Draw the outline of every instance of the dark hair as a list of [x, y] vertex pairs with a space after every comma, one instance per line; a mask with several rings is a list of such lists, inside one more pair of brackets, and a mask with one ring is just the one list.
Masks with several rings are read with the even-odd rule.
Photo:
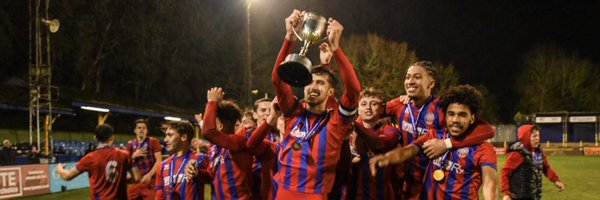
[[236, 122], [240, 121], [242, 116], [242, 113], [240, 107], [232, 100], [223, 100], [218, 104], [217, 113], [217, 117], [225, 127], [235, 127]]
[[256, 111], [258, 107], [259, 104], [263, 102], [272, 102], [273, 100], [269, 98], [263, 98], [256, 100], [254, 103], [254, 110]]
[[311, 70], [311, 74], [320, 75], [328, 75], [328, 79], [331, 86], [334, 88], [337, 86], [337, 80], [335, 75], [328, 67], [324, 66], [317, 66]]
[[435, 81], [436, 77], [437, 69], [434, 67], [431, 61], [419, 61], [414, 63], [410, 66], [418, 66], [423, 68], [427, 71], [428, 75], [432, 77]]
[[384, 94], [382, 90], [374, 88], [375, 87], [367, 87], [367, 88], [363, 90], [360, 94], [360, 98], [367, 97], [374, 97], [379, 98], [383, 101], [385, 101]]
[[537, 131], [535, 130], [540, 131], [541, 129], [539, 126], [535, 125], [531, 128], [530, 132]]
[[459, 85], [451, 87], [442, 94], [440, 98], [439, 103], [444, 113], [446, 112], [449, 105], [453, 103], [457, 103], [465, 105], [469, 107], [471, 113], [476, 114], [481, 114], [479, 113], [483, 108], [483, 98], [481, 94], [477, 89], [472, 86], [468, 85]]
[[98, 125], [95, 130], [95, 136], [98, 141], [104, 143], [104, 142], [108, 142], [109, 138], [114, 134], [114, 130], [112, 126], [108, 124], [105, 123], [105, 124]]
[[170, 122], [166, 122], [164, 126], [166, 126], [167, 129], [172, 129], [174, 130], [181, 135], [184, 135], [184, 133], [187, 137], [187, 141], [190, 141], [191, 143], [191, 140], [194, 136], [194, 129], [193, 125], [189, 122], [177, 121], [168, 121]]
[[137, 125], [139, 123], [144, 123], [148, 129], [149, 125], [149, 124], [148, 120], [140, 118], [140, 119], [135, 120], [135, 125]]

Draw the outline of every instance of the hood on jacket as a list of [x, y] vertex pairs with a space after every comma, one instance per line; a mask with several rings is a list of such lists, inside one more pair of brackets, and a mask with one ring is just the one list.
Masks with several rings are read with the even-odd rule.
[[536, 126], [533, 125], [523, 125], [518, 128], [518, 139], [522, 144], [529, 152], [533, 152], [533, 148], [531, 145], [531, 140], [530, 138], [532, 129]]

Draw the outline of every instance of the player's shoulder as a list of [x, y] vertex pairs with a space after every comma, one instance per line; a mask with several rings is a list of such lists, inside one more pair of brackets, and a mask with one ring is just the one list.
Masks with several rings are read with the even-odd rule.
[[495, 155], [495, 148], [493, 144], [486, 142], [480, 143], [482, 144], [477, 145], [477, 152], [486, 153], [492, 153], [492, 151]]

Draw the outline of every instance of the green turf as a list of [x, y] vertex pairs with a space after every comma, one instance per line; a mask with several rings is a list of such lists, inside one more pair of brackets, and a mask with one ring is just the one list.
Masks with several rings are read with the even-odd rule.
[[[543, 185], [543, 190], [542, 199], [573, 199], [577, 200], [592, 199], [600, 199], [600, 193], [597, 189], [600, 178], [600, 157], [582, 156], [549, 156], [548, 159], [551, 166], [557, 173], [564, 184], [566, 189], [562, 192], [559, 192], [555, 185], [546, 178], [544, 178]], [[498, 156], [498, 166], [503, 166], [506, 160], [506, 156]]]
[[[548, 158], [551, 165], [556, 171], [566, 187], [565, 191], [559, 193], [557, 188], [545, 178], [543, 184], [543, 199], [573, 199], [577, 200], [600, 199], [600, 192], [598, 192], [597, 188], [600, 178], [600, 157], [580, 156], [549, 156]], [[21, 199], [38, 199], [41, 197], [45, 200], [89, 199], [88, 187], [84, 189], [81, 189], [32, 197], [20, 198]], [[506, 156], [498, 156], [498, 163], [499, 169], [505, 162]], [[210, 199], [209, 191], [210, 192], [208, 185], [205, 190], [205, 199]], [[498, 186], [500, 180], [498, 177]], [[499, 195], [501, 195], [500, 191], [498, 190]]]

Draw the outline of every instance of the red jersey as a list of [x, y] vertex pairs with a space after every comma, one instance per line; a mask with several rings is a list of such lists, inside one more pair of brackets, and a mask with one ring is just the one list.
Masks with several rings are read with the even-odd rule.
[[[371, 129], [367, 129], [358, 125], [355, 127], [356, 134], [352, 134], [350, 138], [351, 145], [360, 158], [360, 162], [352, 164], [352, 168], [346, 194], [347, 199], [384, 199], [391, 200], [395, 199], [394, 192], [392, 186], [392, 182], [393, 167], [391, 166], [378, 170], [375, 176], [370, 175], [369, 160], [375, 153], [388, 151], [395, 148], [400, 138], [400, 132], [394, 127], [390, 125], [383, 125], [379, 124]], [[355, 140], [360, 137], [363, 140]], [[362, 124], [359, 120], [358, 124]]]
[[209, 101], [206, 106], [202, 134], [212, 144], [209, 150], [209, 170], [212, 177], [213, 193], [215, 199], [253, 199], [252, 188], [252, 169], [253, 157], [246, 145], [247, 140], [245, 135], [237, 134], [228, 134], [218, 131], [216, 127], [216, 112], [218, 105], [216, 101]]
[[[400, 127], [403, 139], [403, 146], [413, 143], [418, 138], [429, 133], [438, 133], [444, 130], [445, 122], [445, 116], [442, 110], [439, 106], [439, 98], [431, 96], [427, 102], [419, 108], [412, 104], [402, 104], [399, 98], [392, 100], [386, 104], [386, 113], [395, 117]], [[424, 172], [429, 160], [422, 152], [405, 165], [401, 164], [397, 169], [397, 174], [404, 177], [406, 182], [404, 198], [418, 199], [421, 192], [423, 180]], [[495, 136], [495, 130], [490, 126], [475, 126], [479, 124], [489, 124], [480, 117], [477, 117], [475, 122], [469, 131], [471, 133], [461, 139], [449, 138], [454, 149], [476, 145], [481, 143]]]
[[[161, 165], [157, 173], [157, 178], [155, 182], [157, 192], [156, 193], [156, 200], [177, 200], [181, 199], [192, 200], [204, 199], [204, 185], [206, 181], [201, 174], [207, 174], [206, 170], [208, 166], [208, 158], [205, 153], [200, 153], [189, 151], [182, 156], [178, 156], [172, 155], [161, 163]], [[185, 175], [185, 167], [190, 162], [195, 162], [200, 174], [194, 180], [189, 180]]]
[[140, 169], [141, 175], [147, 174], [152, 168], [156, 162], [155, 153], [161, 152], [162, 148], [161, 144], [156, 138], [152, 137], [147, 137], [142, 141], [140, 141], [136, 138], [133, 140], [128, 141], [127, 147], [127, 151], [128, 151], [130, 155], [136, 150], [140, 148], [146, 147], [148, 152], [146, 156], [138, 158], [134, 161], [134, 165]]
[[[423, 182], [424, 187], [420, 197], [428, 197], [425, 199], [479, 199], [479, 188], [482, 183], [482, 168], [487, 166], [496, 169], [497, 163], [496, 153], [492, 144], [486, 142], [468, 147], [454, 148], [448, 151], [443, 155], [429, 162], [426, 168]], [[437, 138], [442, 139], [450, 137], [450, 133], [446, 131], [436, 132], [438, 133], [431, 132], [413, 143], [420, 148], [429, 139]], [[442, 170], [445, 178], [441, 181], [437, 181], [433, 179], [433, 174], [435, 170]]]
[[[413, 103], [407, 104], [403, 104], [399, 98], [394, 99], [386, 104], [386, 111], [389, 115], [393, 115], [396, 119], [400, 128], [403, 140], [402, 146], [405, 146], [414, 142], [417, 138], [430, 132], [436, 132], [443, 129], [444, 119], [444, 114], [440, 107], [438, 106], [439, 98], [434, 98], [432, 95], [422, 107], [416, 107]], [[428, 159], [425, 154], [420, 154], [404, 164], [399, 164], [396, 170], [397, 175], [403, 177], [402, 179], [406, 182], [404, 198], [418, 199], [421, 192], [422, 186], [423, 173], [428, 163]]]
[[[327, 111], [320, 114], [311, 113], [306, 109], [308, 105], [301, 103], [293, 94], [291, 86], [281, 81], [277, 73], [280, 64], [291, 50], [293, 45], [291, 41], [285, 40], [274, 67], [272, 75], [272, 80], [281, 110], [284, 114], [286, 126], [278, 148], [278, 171], [275, 175], [274, 179], [279, 189], [306, 194], [326, 194], [331, 191], [334, 181], [336, 168], [344, 139], [352, 124], [360, 93], [360, 84], [354, 72], [353, 67], [340, 48], [334, 52], [334, 58], [338, 64], [339, 70], [346, 89], [341, 100], [341, 105], [332, 108], [328, 107]], [[277, 198], [286, 198], [278, 194]]]
[[76, 165], [76, 169], [80, 172], [89, 172], [90, 192], [90, 199], [127, 199], [127, 180], [126, 175], [133, 165], [129, 154], [125, 151], [115, 149], [108, 146], [98, 148], [94, 151], [84, 156]]
[[278, 134], [272, 131], [273, 127], [269, 126], [265, 121], [252, 133], [246, 144], [249, 149], [255, 158], [260, 162], [262, 167], [261, 171], [260, 194], [261, 199], [271, 200], [275, 198], [276, 193], [273, 183], [273, 177], [277, 169], [277, 156], [276, 147], [278, 142], [271, 141], [271, 138], [267, 139], [266, 140], [266, 136]]

